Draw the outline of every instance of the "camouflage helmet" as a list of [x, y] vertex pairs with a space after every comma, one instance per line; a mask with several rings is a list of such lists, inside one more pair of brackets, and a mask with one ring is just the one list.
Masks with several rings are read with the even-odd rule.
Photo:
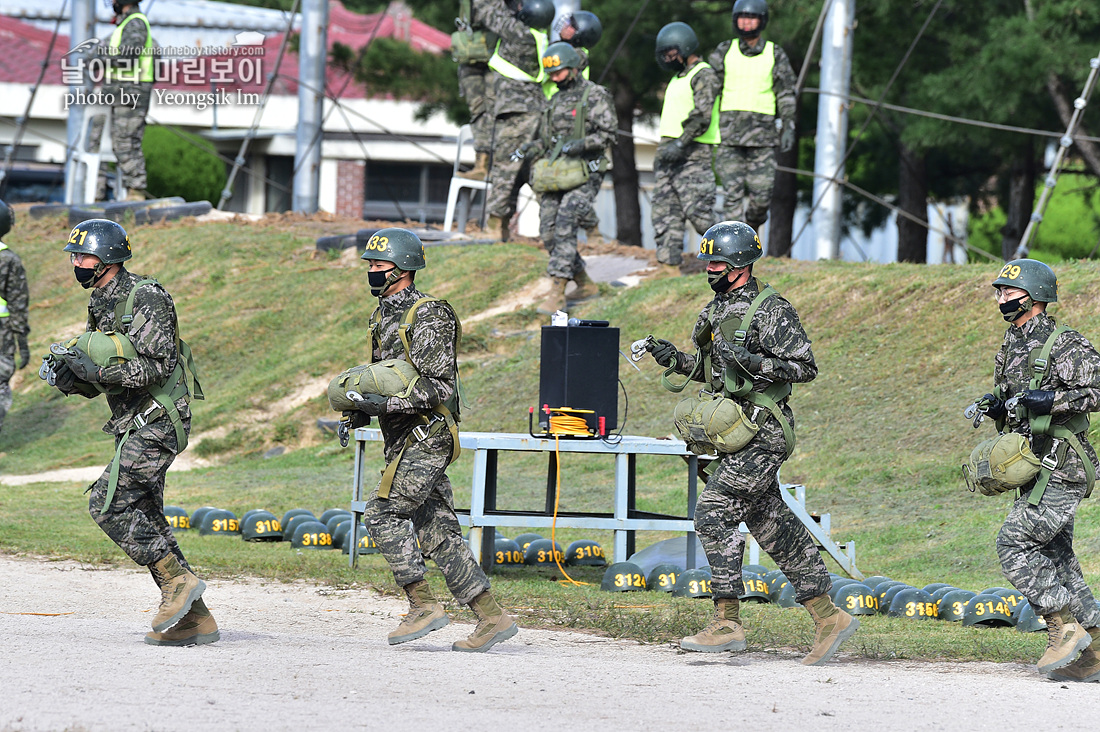
[[1021, 289], [1027, 292], [1034, 301], [1048, 303], [1057, 302], [1057, 277], [1051, 268], [1044, 263], [1031, 259], [1019, 259], [1010, 261], [1004, 265], [996, 279], [991, 283], [994, 288], [1005, 286]]
[[377, 231], [368, 239], [361, 260], [371, 260], [388, 261], [394, 263], [398, 269], [405, 271], [419, 270], [425, 268], [426, 264], [423, 243], [413, 232], [399, 228], [385, 228]]
[[602, 25], [598, 17], [593, 12], [580, 10], [574, 12], [566, 18], [568, 24], [575, 28], [574, 36], [567, 42], [576, 47], [589, 48], [595, 45], [602, 37]]
[[543, 53], [542, 58], [542, 65], [548, 75], [564, 69], [578, 69], [583, 64], [579, 54], [575, 48], [567, 42], [560, 41], [549, 45]]
[[132, 258], [132, 252], [127, 233], [118, 223], [105, 219], [89, 219], [74, 226], [63, 250], [70, 253], [92, 255], [96, 257], [104, 264], [120, 263]]
[[666, 25], [657, 33], [655, 54], [658, 65], [665, 71], [678, 72], [683, 69], [683, 65], [678, 63], [666, 61], [665, 54], [673, 50], [677, 50], [685, 61], [698, 50], [699, 46], [698, 38], [692, 28], [685, 23], [677, 21]]
[[[732, 11], [733, 30], [740, 38], [753, 38], [759, 35], [767, 25], [769, 16], [766, 0], [737, 0], [734, 4]], [[760, 19], [759, 27], [752, 31], [742, 31], [738, 26], [737, 20], [740, 15], [754, 16]]]
[[725, 262], [735, 268], [745, 267], [760, 259], [763, 253], [759, 237], [749, 225], [736, 221], [723, 221], [712, 226], [704, 234], [701, 240], [700, 251], [697, 259], [704, 261], [718, 261]]
[[548, 29], [551, 25], [556, 14], [556, 9], [552, 0], [516, 0], [512, 5], [516, 19], [522, 22], [529, 27], [539, 29]]
[[0, 238], [6, 235], [14, 228], [15, 220], [14, 212], [10, 205], [0, 199]]

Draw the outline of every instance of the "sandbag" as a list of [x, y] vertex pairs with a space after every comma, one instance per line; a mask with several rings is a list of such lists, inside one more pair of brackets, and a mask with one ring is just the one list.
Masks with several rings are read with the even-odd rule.
[[388, 397], [395, 396], [407, 398], [411, 392], [413, 386], [419, 375], [412, 365], [402, 359], [391, 359], [369, 364], [356, 366], [346, 370], [332, 380], [328, 387], [328, 400], [334, 411], [356, 410], [356, 403], [346, 397], [347, 391], [353, 391], [363, 394], [377, 394]]
[[679, 402], [674, 411], [674, 425], [689, 449], [695, 454], [730, 453], [739, 451], [753, 439], [761, 428], [750, 420], [736, 401], [721, 397], [687, 397]]
[[1014, 431], [985, 440], [975, 447], [966, 463], [962, 467], [964, 478], [970, 491], [976, 490], [986, 496], [993, 496], [1025, 486], [1037, 476], [1041, 468], [1040, 460], [1034, 455], [1025, 436]]

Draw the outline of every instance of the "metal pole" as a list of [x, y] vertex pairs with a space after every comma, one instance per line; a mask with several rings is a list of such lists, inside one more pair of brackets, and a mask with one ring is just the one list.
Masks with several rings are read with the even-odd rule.
[[834, 0], [826, 18], [822, 40], [821, 70], [820, 74], [822, 93], [819, 97], [815, 170], [813, 194], [817, 209], [814, 225], [816, 259], [839, 259], [842, 207], [841, 185], [831, 178], [835, 175], [839, 180], [844, 176], [843, 160], [847, 142], [848, 118], [846, 98], [850, 86], [855, 0]]
[[293, 189], [292, 209], [298, 212], [315, 213], [319, 206], [319, 179], [323, 144], [310, 144], [321, 133], [322, 124], [327, 48], [328, 0], [306, 0], [303, 5], [299, 56], [299, 76], [302, 82], [298, 89], [299, 117], [296, 140], [295, 171]]
[[563, 16], [571, 14], [581, 9], [581, 4], [580, 0], [555, 0], [556, 13], [551, 28], [551, 41], [556, 41], [560, 40], [559, 27], [559, 21]]
[[1060, 146], [1045, 180], [1044, 188], [1030, 218], [1014, 256], [1017, 259], [1028, 257], [1030, 239], [1037, 225], [1041, 223], [1046, 205], [1057, 181], [1057, 176], [1064, 158], [1073, 142], [1074, 134], [1097, 80], [1098, 70], [1100, 70], [1100, 56], [1090, 59], [1090, 71], [1081, 96], [1074, 101], [1074, 111], [1065, 133], [1060, 140]]
[[[70, 35], [70, 49], [94, 36], [95, 18], [95, 0], [73, 0]], [[70, 193], [70, 199], [65, 203], [74, 204], [84, 203], [85, 167], [74, 163], [70, 152], [67, 156], [66, 177], [66, 188]], [[69, 106], [67, 125], [67, 150], [71, 151], [77, 148], [84, 120], [84, 103], [75, 103]], [[93, 88], [85, 64], [82, 84], [71, 86], [69, 91], [75, 96], [88, 94]], [[84, 59], [91, 59], [91, 54], [84, 53]]]

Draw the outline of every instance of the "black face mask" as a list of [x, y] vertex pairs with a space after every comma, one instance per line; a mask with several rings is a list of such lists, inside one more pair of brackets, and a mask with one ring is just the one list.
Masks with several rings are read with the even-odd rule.
[[87, 289], [92, 287], [94, 282], [97, 278], [96, 271], [94, 268], [85, 268], [74, 266], [74, 273], [76, 280], [80, 283], [83, 288]]
[[1025, 295], [999, 304], [999, 308], [1005, 321], [1011, 323], [1031, 309], [1031, 299], [1029, 295]]
[[371, 290], [372, 295], [377, 297], [381, 296], [384, 289], [386, 289], [386, 281], [389, 275], [395, 271], [395, 267], [390, 269], [378, 271], [368, 271], [368, 280]]
[[727, 292], [732, 288], [734, 283], [728, 279], [729, 270], [725, 270], [720, 273], [707, 272], [707, 276], [709, 285], [714, 292], [719, 294]]

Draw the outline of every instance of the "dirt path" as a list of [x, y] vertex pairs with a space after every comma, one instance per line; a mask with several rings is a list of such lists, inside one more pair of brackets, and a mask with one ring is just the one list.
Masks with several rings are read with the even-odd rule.
[[142, 571], [93, 569], [69, 562], [49, 562], [0, 556], [0, 730], [179, 730], [444, 729], [519, 730], [699, 729], [714, 724], [758, 730], [842, 730], [897, 729], [944, 730], [1087, 729], [1100, 712], [1100, 685], [1062, 685], [1039, 678], [1032, 668], [1021, 665], [838, 661], [821, 668], [802, 668], [795, 657], [760, 654], [702, 656], [573, 633], [527, 630], [487, 654], [457, 654], [449, 645], [469, 632], [471, 626], [453, 624], [419, 641], [391, 648], [384, 639], [404, 606], [366, 591], [339, 591], [302, 584], [213, 581], [206, 596], [223, 630], [220, 643], [196, 648], [157, 648], [141, 643], [156, 601], [152, 580]]

